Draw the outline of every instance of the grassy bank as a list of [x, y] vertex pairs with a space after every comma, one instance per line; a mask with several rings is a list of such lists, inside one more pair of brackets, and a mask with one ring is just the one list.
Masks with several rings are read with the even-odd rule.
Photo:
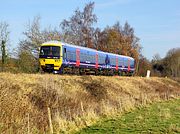
[[116, 77], [94, 76], [66, 76], [47, 74], [20, 74], [0, 73], [0, 133], [37, 133], [50, 132], [49, 127], [48, 107], [50, 109], [52, 120], [52, 124], [54, 132], [68, 133], [73, 132], [96, 123], [100, 118], [109, 116], [114, 114], [127, 112], [132, 110], [136, 107], [144, 106], [153, 102], [163, 100], [168, 100], [172, 98], [178, 98], [180, 95], [180, 84], [176, 81], [166, 78], [155, 78], [125, 77]]
[[91, 133], [96, 133], [100, 134], [109, 133], [114, 133], [127, 134], [131, 133], [136, 134], [142, 133], [146, 134], [149, 133], [154, 134], [167, 133], [171, 134], [176, 133], [180, 133], [180, 99], [176, 99], [178, 100], [174, 100], [163, 102], [155, 103], [139, 109], [134, 110], [121, 116], [115, 116], [111, 118], [107, 118], [103, 119], [96, 124], [90, 127], [82, 129], [82, 130], [78, 132], [76, 132], [80, 134]]

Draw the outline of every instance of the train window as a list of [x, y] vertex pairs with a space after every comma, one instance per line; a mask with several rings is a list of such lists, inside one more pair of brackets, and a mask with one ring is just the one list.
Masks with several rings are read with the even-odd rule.
[[83, 57], [83, 53], [80, 53], [80, 59], [82, 62]]
[[96, 54], [92, 55], [92, 62], [95, 63], [96, 63]]
[[134, 68], [134, 61], [132, 59], [130, 62], [130, 67], [133, 68]]
[[98, 60], [99, 64], [104, 64], [104, 58], [101, 56], [99, 56]]
[[75, 52], [71, 51], [67, 51], [67, 59], [70, 60], [76, 61], [76, 56]]
[[105, 64], [105, 57], [102, 56], [102, 64]]
[[96, 54], [92, 55], [92, 62], [95, 63], [96, 63]]
[[87, 61], [88, 57], [87, 53], [86, 55], [85, 53], [85, 61]]
[[101, 61], [101, 57], [99, 55], [98, 59], [98, 63], [101, 64], [100, 59]]
[[90, 61], [92, 64], [93, 60], [93, 56], [91, 55]]
[[91, 63], [95, 63], [94, 62], [95, 57], [92, 55], [91, 56]]
[[92, 55], [90, 55], [90, 61], [92, 64]]
[[89, 59], [89, 55], [86, 54], [86, 61], [90, 60]]
[[84, 52], [83, 59], [85, 63], [86, 60], [86, 54]]
[[51, 57], [59, 57], [60, 55], [60, 47], [58, 46], [42, 46], [40, 52], [40, 58], [45, 58], [50, 56]]
[[126, 59], [122, 58], [123, 67], [125, 67], [125, 60]]
[[92, 62], [92, 57], [93, 56], [89, 55], [89, 62]]
[[128, 59], [126, 58], [124, 58], [124, 66], [127, 67], [128, 67]]
[[123, 65], [123, 58], [118, 58], [118, 66], [122, 67]]
[[105, 64], [105, 57], [102, 56], [102, 64]]
[[109, 57], [111, 62], [109, 63], [112, 65], [114, 65], [114, 58], [110, 57]]
[[85, 54], [84, 53], [80, 53], [80, 58], [81, 62], [84, 62], [85, 60]]
[[90, 55], [87, 55], [87, 60], [89, 63], [90, 59]]
[[116, 56], [114, 59], [114, 65], [116, 65]]
[[123, 67], [124, 65], [123, 58], [120, 62], [120, 66]]
[[71, 58], [72, 60], [71, 55], [70, 51], [67, 51], [67, 58], [69, 61]]
[[73, 61], [76, 61], [76, 52], [74, 50], [72, 53], [73, 59], [72, 57]]
[[116, 65], [116, 59], [115, 58], [111, 58], [111, 65], [114, 65], [112, 66]]

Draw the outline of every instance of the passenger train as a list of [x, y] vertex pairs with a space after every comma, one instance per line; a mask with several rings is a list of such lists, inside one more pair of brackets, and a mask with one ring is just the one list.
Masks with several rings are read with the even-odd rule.
[[124, 74], [129, 75], [133, 75], [133, 74], [135, 70], [135, 61], [132, 57], [121, 55], [99, 51], [98, 51], [94, 49], [83, 47], [70, 44], [57, 41], [50, 41], [42, 44], [40, 48], [39, 59], [41, 69], [45, 72], [51, 72], [63, 74], [65, 73], [76, 74], [93, 74], [93, 73], [97, 75], [112, 75], [116, 74], [120, 75]]

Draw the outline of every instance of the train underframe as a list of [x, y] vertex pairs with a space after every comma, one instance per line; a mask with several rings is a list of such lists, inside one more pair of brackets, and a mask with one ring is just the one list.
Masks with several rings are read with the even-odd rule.
[[52, 73], [57, 74], [67, 74], [82, 75], [98, 75], [111, 76], [115, 75], [124, 76], [133, 76], [134, 72], [132, 71], [128, 71], [127, 69], [125, 70], [119, 70], [107, 68], [87, 68], [83, 67], [69, 66], [63, 66], [58, 70], [54, 70], [54, 68], [52, 67], [46, 68], [42, 68], [42, 72]]

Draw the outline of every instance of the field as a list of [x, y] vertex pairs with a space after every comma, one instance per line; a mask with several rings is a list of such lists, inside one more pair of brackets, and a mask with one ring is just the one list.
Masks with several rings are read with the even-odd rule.
[[160, 102], [138, 109], [131, 111], [133, 112], [126, 113], [121, 116], [115, 116], [111, 118], [107, 118], [103, 119], [96, 124], [90, 127], [82, 129], [79, 133], [81, 134], [90, 133], [96, 133], [100, 134], [109, 133], [116, 133], [127, 134], [131, 133], [136, 134], [142, 133], [143, 134], [152, 133], [154, 134], [167, 133], [171, 134], [176, 133], [180, 133], [180, 99], [176, 99], [178, 100], [173, 100], [164, 102]]
[[[132, 111], [137, 108], [148, 105], [154, 102], [179, 98], [180, 94], [180, 84], [176, 81], [166, 78], [162, 78], [124, 77], [115, 76], [111, 77], [101, 76], [73, 76], [46, 74], [22, 74], [0, 73], [0, 133], [43, 133], [45, 132], [50, 133], [50, 124], [52, 126], [54, 133], [72, 133], [92, 125], [103, 118], [109, 117], [113, 115], [118, 115]], [[49, 114], [47, 113], [49, 108]], [[50, 120], [53, 123], [49, 123]]]

